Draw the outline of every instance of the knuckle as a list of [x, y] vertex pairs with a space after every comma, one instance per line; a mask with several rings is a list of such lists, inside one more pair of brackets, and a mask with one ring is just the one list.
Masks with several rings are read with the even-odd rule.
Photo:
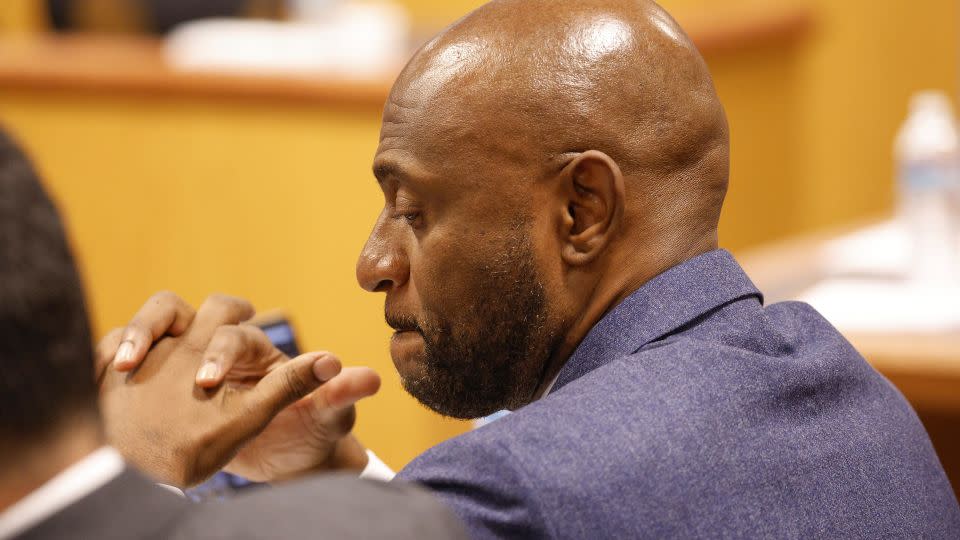
[[187, 312], [192, 312], [193, 310], [192, 306], [185, 300], [176, 294], [170, 293], [171, 295], [170, 299], [173, 306], [177, 309]]
[[274, 347], [272, 342], [264, 331], [255, 325], [242, 325], [242, 330], [240, 330], [243, 335], [245, 344], [251, 349], [257, 351], [257, 353], [262, 354], [272, 351]]
[[226, 295], [215, 293], [207, 297], [204, 301], [202, 307], [203, 310], [211, 313], [217, 316], [225, 312], [229, 309], [229, 299]]
[[150, 303], [158, 305], [173, 305], [182, 301], [176, 294], [169, 290], [163, 290], [158, 292], [151, 297]]
[[306, 394], [309, 390], [308, 386], [296, 373], [291, 370], [287, 370], [282, 373], [281, 381], [283, 388], [283, 395], [293, 399]]
[[269, 339], [266, 333], [259, 327], [255, 325], [251, 324], [243, 324], [242, 327], [248, 339], [253, 341], [264, 342], [269, 342]]
[[145, 327], [142, 317], [137, 316], [129, 322], [123, 331], [122, 336], [123, 341], [136, 341], [144, 339], [146, 334], [148, 333]]
[[238, 336], [236, 331], [232, 327], [224, 326], [216, 329], [209, 345], [209, 350], [224, 353], [230, 353], [244, 349], [243, 348], [242, 336]]
[[213, 293], [205, 301], [202, 310], [206, 312], [211, 316], [216, 318], [239, 321], [253, 315], [253, 309], [252, 304], [241, 298], [220, 293]]
[[206, 302], [210, 303], [212, 305], [221, 305], [230, 302], [231, 298], [230, 296], [222, 293], [212, 293], [206, 298]]
[[112, 355], [113, 351], [110, 349], [115, 347], [119, 342], [119, 338], [123, 330], [122, 326], [109, 331], [95, 347], [95, 356], [99, 358], [104, 358]]

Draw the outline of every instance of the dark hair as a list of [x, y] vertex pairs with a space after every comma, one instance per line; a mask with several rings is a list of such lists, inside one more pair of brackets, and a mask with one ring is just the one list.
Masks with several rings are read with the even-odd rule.
[[93, 352], [82, 286], [56, 209], [41, 185], [29, 160], [9, 136], [0, 129], [0, 441], [16, 445], [34, 442], [51, 434], [70, 418], [96, 414], [97, 389], [93, 379]]

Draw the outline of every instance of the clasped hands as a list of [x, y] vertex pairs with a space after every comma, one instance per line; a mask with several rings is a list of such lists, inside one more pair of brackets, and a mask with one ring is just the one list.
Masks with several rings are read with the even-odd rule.
[[251, 305], [243, 299], [220, 295], [210, 297], [196, 310], [171, 292], [161, 292], [150, 298], [126, 327], [114, 329], [103, 338], [96, 350], [96, 373], [100, 386], [100, 401], [109, 442], [131, 462], [161, 482], [182, 487], [194, 486], [222, 468], [256, 482], [282, 481], [315, 471], [345, 469], [362, 470], [368, 461], [364, 448], [351, 433], [356, 417], [354, 403], [378, 391], [380, 377], [369, 368], [342, 368], [339, 358], [328, 352], [311, 352], [289, 360], [258, 327], [245, 323], [255, 314]]

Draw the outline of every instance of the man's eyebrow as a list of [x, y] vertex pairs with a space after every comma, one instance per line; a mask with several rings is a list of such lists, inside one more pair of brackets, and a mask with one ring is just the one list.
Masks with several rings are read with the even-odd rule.
[[397, 164], [388, 162], [383, 162], [374, 165], [373, 169], [373, 173], [376, 178], [378, 183], [382, 184], [389, 178], [404, 178], [407, 176]]

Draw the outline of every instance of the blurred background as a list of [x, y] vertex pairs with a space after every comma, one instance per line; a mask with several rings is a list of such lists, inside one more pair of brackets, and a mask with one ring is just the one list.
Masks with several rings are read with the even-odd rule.
[[[442, 419], [420, 407], [402, 391], [389, 358], [381, 296], [364, 293], [354, 282], [354, 262], [383, 201], [369, 168], [377, 144], [381, 109], [394, 76], [417, 45], [482, 2], [475, 0], [397, 0], [391, 3], [324, 0], [5, 0], [0, 3], [0, 121], [25, 144], [67, 217], [86, 280], [97, 334], [121, 324], [155, 291], [171, 288], [195, 304], [215, 290], [250, 298], [260, 309], [281, 308], [292, 319], [304, 349], [332, 349], [349, 363], [372, 365], [386, 378], [380, 395], [361, 405], [358, 435], [396, 469], [427, 447], [470, 428], [470, 424]], [[771, 300], [799, 298], [815, 304], [906, 394], [925, 421], [956, 488], [960, 485], [960, 308], [957, 258], [960, 211], [956, 126], [952, 112], [960, 82], [960, 2], [953, 0], [662, 0], [704, 52], [728, 112], [732, 131], [732, 185], [722, 222], [722, 244], [735, 252]]]

